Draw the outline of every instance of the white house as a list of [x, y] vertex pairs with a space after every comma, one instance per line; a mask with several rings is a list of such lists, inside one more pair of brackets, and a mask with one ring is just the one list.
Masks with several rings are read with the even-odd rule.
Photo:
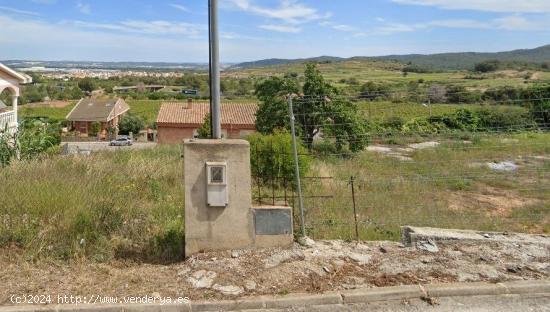
[[16, 131], [18, 126], [18, 116], [17, 112], [18, 106], [18, 100], [20, 93], [20, 84], [32, 83], [32, 78], [25, 74], [19, 73], [0, 63], [0, 95], [4, 90], [8, 90], [12, 96], [12, 106], [10, 111], [9, 107], [0, 110], [0, 131], [4, 131], [6, 129], [9, 131]]

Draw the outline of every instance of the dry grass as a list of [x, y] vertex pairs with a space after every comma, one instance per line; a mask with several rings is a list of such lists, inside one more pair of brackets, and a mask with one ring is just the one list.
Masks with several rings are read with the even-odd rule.
[[16, 163], [0, 171], [0, 181], [7, 181], [2, 186], [0, 200], [0, 247], [19, 247], [30, 258], [53, 257], [63, 259], [72, 259], [85, 256], [101, 261], [119, 257], [155, 261], [168, 261], [181, 257], [183, 237], [183, 203], [182, 166], [178, 148], [162, 147], [154, 150], [109, 152], [95, 154], [89, 157], [67, 157], [55, 156], [39, 161]]

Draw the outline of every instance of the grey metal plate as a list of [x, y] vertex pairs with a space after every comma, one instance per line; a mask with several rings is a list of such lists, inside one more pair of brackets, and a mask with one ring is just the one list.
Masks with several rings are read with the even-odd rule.
[[292, 234], [292, 224], [291, 211], [287, 209], [254, 209], [255, 229], [256, 235], [288, 235]]

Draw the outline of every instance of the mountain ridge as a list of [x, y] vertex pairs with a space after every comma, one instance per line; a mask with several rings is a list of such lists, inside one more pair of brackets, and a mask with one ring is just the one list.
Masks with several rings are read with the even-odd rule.
[[358, 56], [347, 58], [324, 56], [309, 58], [287, 59], [274, 58], [236, 64], [229, 67], [232, 69], [244, 69], [260, 67], [276, 66], [309, 62], [336, 62], [358, 60], [377, 60], [398, 61], [403, 63], [407, 63], [436, 70], [470, 70], [474, 68], [475, 64], [486, 61], [494, 60], [508, 62], [541, 63], [550, 63], [550, 44], [531, 49], [521, 49], [499, 52], [456, 52], [429, 54], [416, 54], [392, 55], [368, 57], [364, 56]]

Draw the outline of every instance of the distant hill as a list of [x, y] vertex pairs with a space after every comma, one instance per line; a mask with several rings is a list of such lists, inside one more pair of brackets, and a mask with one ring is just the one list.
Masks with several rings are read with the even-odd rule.
[[401, 55], [393, 55], [374, 57], [364, 57], [342, 58], [326, 56], [304, 59], [269, 59], [243, 63], [231, 66], [230, 68], [235, 69], [284, 65], [297, 63], [312, 62], [336, 62], [350, 60], [395, 60], [404, 63], [411, 63], [418, 66], [436, 70], [466, 70], [473, 69], [476, 64], [484, 61], [495, 60], [506, 62], [539, 63], [550, 63], [550, 45], [546, 45], [541, 47], [533, 49], [523, 49], [504, 52], [488, 53], [469, 52], [455, 53], [445, 53], [426, 55], [419, 54]]
[[242, 69], [262, 67], [273, 66], [285, 65], [298, 63], [315, 62], [334, 62], [345, 61], [346, 59], [344, 58], [328, 56], [322, 56], [318, 57], [311, 58], [293, 59], [276, 59], [278, 58], [259, 60], [258, 61], [246, 62], [233, 65], [229, 68], [234, 69]]

